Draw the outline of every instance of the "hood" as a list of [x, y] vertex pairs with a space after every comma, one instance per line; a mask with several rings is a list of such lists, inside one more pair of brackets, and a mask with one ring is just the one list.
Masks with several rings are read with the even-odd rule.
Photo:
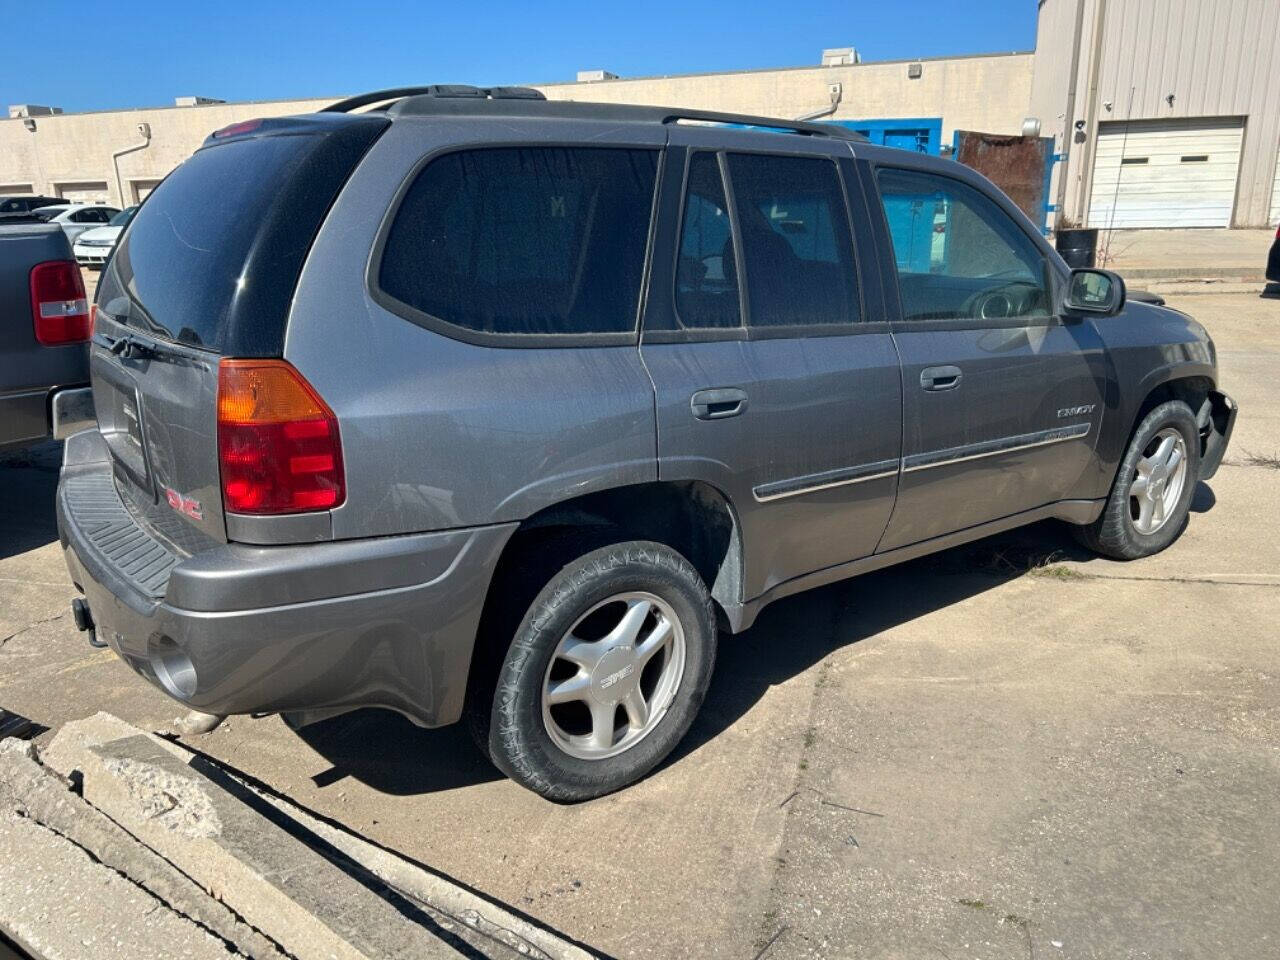
[[115, 243], [118, 239], [123, 229], [121, 226], [104, 226], [91, 229], [81, 233], [77, 239], [77, 242], [93, 241], [101, 241], [109, 243]]

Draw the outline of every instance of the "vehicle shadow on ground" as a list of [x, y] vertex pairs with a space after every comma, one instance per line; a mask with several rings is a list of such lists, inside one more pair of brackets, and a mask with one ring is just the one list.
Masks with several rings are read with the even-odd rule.
[[[712, 740], [743, 716], [771, 687], [804, 672], [833, 651], [1065, 560], [1088, 560], [1094, 555], [1079, 546], [1063, 524], [1044, 523], [941, 552], [906, 564], [783, 599], [766, 608], [752, 628], [740, 635], [722, 638], [715, 672], [705, 704], [689, 734], [663, 766], [674, 763]], [[426, 731], [387, 710], [364, 710], [305, 727], [297, 735], [333, 765], [314, 779], [320, 787], [350, 776], [382, 792], [397, 795], [428, 793], [491, 781], [502, 776], [476, 748], [464, 724]]]
[[0, 516], [0, 560], [21, 554], [57, 540], [55, 498], [62, 453], [62, 443], [45, 443], [27, 449], [0, 453]]
[[331, 768], [312, 777], [317, 787], [325, 787], [349, 776], [383, 793], [400, 796], [430, 793], [497, 780], [504, 777], [479, 750], [463, 722], [437, 729], [422, 729], [392, 710], [364, 709], [313, 724], [296, 731], [296, 735], [331, 764]]

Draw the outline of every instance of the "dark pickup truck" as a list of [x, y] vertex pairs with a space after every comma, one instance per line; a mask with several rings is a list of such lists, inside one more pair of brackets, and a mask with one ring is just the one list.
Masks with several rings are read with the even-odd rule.
[[94, 424], [94, 409], [89, 381], [88, 342], [91, 331], [89, 308], [80, 270], [71, 253], [69, 241], [60, 226], [42, 223], [0, 224], [0, 451], [24, 446], [52, 436], [61, 439]]

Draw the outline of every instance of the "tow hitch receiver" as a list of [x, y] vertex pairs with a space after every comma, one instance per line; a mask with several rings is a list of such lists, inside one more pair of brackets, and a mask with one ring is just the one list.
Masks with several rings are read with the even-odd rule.
[[96, 628], [87, 602], [82, 598], [74, 598], [71, 603], [73, 619], [78, 630], [88, 632], [88, 643], [95, 648], [105, 648], [109, 645], [96, 637]]

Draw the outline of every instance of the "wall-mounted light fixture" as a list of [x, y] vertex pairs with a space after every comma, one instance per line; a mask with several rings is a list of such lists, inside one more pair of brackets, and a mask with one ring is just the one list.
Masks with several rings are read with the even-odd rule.
[[36, 132], [37, 126], [35, 119], [28, 117], [23, 119], [23, 126], [30, 132]]

